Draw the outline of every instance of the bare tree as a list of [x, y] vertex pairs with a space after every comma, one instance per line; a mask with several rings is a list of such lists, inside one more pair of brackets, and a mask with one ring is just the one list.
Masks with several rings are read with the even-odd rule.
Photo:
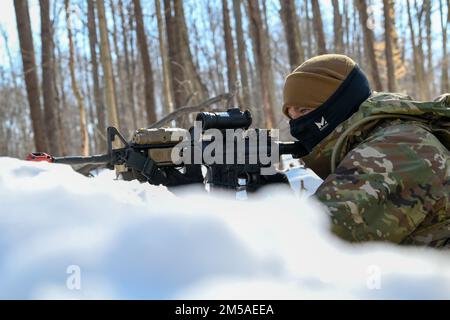
[[[9, 63], [9, 70], [11, 85], [7, 84], [6, 91], [7, 94], [11, 93], [13, 95], [8, 99], [1, 99], [0, 102], [1, 117], [5, 121], [12, 121], [16, 124], [13, 126], [4, 125], [7, 132], [3, 139], [4, 147], [5, 152], [1, 154], [6, 155], [20, 156], [23, 157], [23, 153], [36, 148], [34, 141], [30, 136], [29, 127], [26, 120], [29, 115], [28, 111], [29, 107], [26, 101], [27, 98], [22, 94], [23, 91], [20, 85], [12, 53], [10, 48], [8, 35], [5, 29], [0, 28], [7, 58]], [[18, 140], [11, 144], [13, 136], [14, 137]], [[3, 101], [7, 101], [8, 105], [3, 105]], [[13, 135], [13, 128], [16, 130], [16, 134]], [[4, 88], [0, 90], [4, 92]]]
[[69, 116], [66, 116], [67, 112], [69, 109], [67, 101], [65, 85], [66, 76], [64, 72], [65, 68], [63, 68], [64, 58], [60, 48], [61, 46], [60, 42], [54, 42], [54, 46], [56, 50], [54, 51], [55, 71], [55, 76], [54, 80], [55, 86], [55, 90], [58, 101], [59, 112], [58, 113], [58, 123], [61, 130], [60, 132], [61, 134], [60, 140], [62, 141], [61, 146], [62, 151], [62, 155], [68, 155], [72, 148], [67, 144], [70, 134], [70, 130], [68, 130]]
[[423, 7], [424, 5], [425, 15], [426, 36], [427, 50], [427, 73], [428, 81], [431, 85], [431, 89], [434, 90], [435, 86], [434, 85], [434, 73], [433, 60], [432, 37], [432, 0], [424, 0]]
[[423, 55], [421, 55], [420, 50], [418, 46], [421, 46], [420, 41], [416, 44], [416, 37], [414, 29], [411, 11], [410, 5], [410, 1], [407, 0], [407, 4], [408, 22], [410, 30], [412, 48], [413, 50], [413, 59], [416, 78], [419, 88], [419, 95], [422, 100], [428, 99], [429, 95], [429, 89], [425, 79], [425, 72], [423, 64]]
[[81, 155], [89, 155], [89, 139], [87, 129], [85, 108], [83, 100], [83, 95], [80, 90], [78, 86], [75, 71], [75, 51], [73, 42], [71, 21], [70, 16], [70, 0], [65, 0], [66, 24], [68, 36], [69, 46], [69, 68], [70, 72], [72, 89], [76, 98], [79, 110], [80, 123], [81, 143]]
[[344, 26], [345, 43], [344, 48], [346, 54], [350, 56], [350, 50], [351, 46], [350, 39], [350, 19], [349, 12], [350, 10], [348, 0], [342, 0], [344, 1], [343, 8], [343, 16], [345, 28]]
[[416, 45], [416, 50], [418, 61], [423, 71], [423, 88], [421, 93], [424, 100], [429, 100], [431, 97], [427, 74], [425, 69], [425, 65], [426, 61], [425, 62], [424, 45], [423, 32], [426, 28], [423, 25], [423, 21], [425, 10], [426, 4], [424, 3], [419, 7], [417, 0], [414, 0], [414, 6], [416, 13], [416, 22], [418, 27], [418, 31], [417, 33], [418, 37]]
[[222, 48], [223, 41], [223, 37], [221, 37], [221, 33], [223, 33], [223, 29], [224, 28], [220, 29], [220, 22], [217, 11], [212, 2], [207, 2], [206, 9], [207, 7], [207, 13], [209, 28], [211, 32], [212, 55], [210, 59], [215, 62], [210, 66], [214, 69], [215, 73], [210, 72], [213, 74], [213, 80], [216, 94], [217, 93], [226, 91], [225, 81], [226, 81], [223, 70], [227, 67], [225, 67], [226, 62], [222, 58], [222, 54], [225, 49], [224, 47]]
[[[95, 4], [94, 0], [86, 0], [88, 8], [88, 31], [90, 54], [90, 61], [92, 65], [92, 78], [94, 97], [96, 114], [97, 124], [95, 132], [96, 136], [97, 145], [99, 149], [98, 152], [104, 152], [105, 150], [106, 141], [102, 139], [106, 134], [106, 125], [105, 108], [104, 101], [100, 86], [99, 75], [99, 66], [97, 58], [97, 49], [98, 44], [97, 35], [96, 21], [95, 16]], [[103, 140], [103, 144], [99, 142]]]
[[140, 100], [137, 96], [138, 86], [141, 81], [138, 77], [137, 49], [136, 30], [136, 26], [134, 14], [134, 10], [132, 2], [130, 1], [127, 7], [127, 22], [129, 33], [129, 48], [130, 52], [129, 56], [130, 78], [129, 88], [131, 89], [130, 94], [136, 115], [137, 128], [147, 125], [146, 118], [145, 111], [143, 107], [141, 107]]
[[164, 110], [168, 114], [174, 111], [174, 104], [173, 91], [172, 84], [170, 80], [170, 69], [169, 58], [167, 50], [167, 43], [166, 32], [161, 13], [161, 7], [160, 0], [155, 0], [155, 5], [157, 20], [159, 39], [159, 44], [162, 63], [163, 75], [163, 87], [165, 106]]
[[237, 80], [237, 74], [234, 45], [233, 42], [231, 26], [229, 12], [227, 0], [222, 0], [223, 23], [224, 33], [224, 39], [226, 55], [227, 67], [228, 92], [231, 92]]
[[202, 101], [208, 94], [206, 86], [201, 81], [200, 76], [194, 63], [190, 49], [188, 32], [184, 14], [183, 2], [180, 0], [164, 0], [164, 11], [166, 27], [168, 39], [168, 50], [170, 62], [171, 80], [173, 86], [176, 108], [186, 105], [191, 99], [194, 102]]
[[175, 19], [172, 12], [173, 11], [172, 0], [164, 0], [164, 14], [166, 30], [167, 31], [169, 64], [170, 70], [170, 79], [174, 93], [174, 98], [175, 106], [179, 107], [183, 106], [187, 98], [185, 93], [183, 89], [183, 79], [184, 73], [183, 71], [181, 53], [179, 47], [178, 34], [175, 27]]
[[39, 85], [37, 72], [32, 34], [29, 12], [27, 0], [14, 0], [14, 4], [21, 52], [23, 67], [23, 71], [26, 87], [34, 135], [35, 146], [38, 151], [46, 151], [48, 147], [45, 126], [43, 121], [43, 117], [41, 109]]
[[362, 27], [364, 39], [364, 46], [369, 65], [369, 69], [375, 91], [383, 91], [381, 81], [379, 74], [378, 64], [376, 58], [374, 44], [374, 33], [372, 29], [368, 27], [369, 20], [368, 16], [366, 0], [355, 0], [355, 5], [358, 9], [360, 22]]
[[144, 74], [145, 86], [145, 104], [147, 115], [147, 120], [149, 124], [156, 122], [155, 105], [154, 92], [153, 71], [150, 59], [150, 55], [148, 50], [147, 41], [143, 19], [142, 9], [141, 7], [140, 0], [133, 0], [135, 17], [136, 19], [136, 27], [137, 37], [139, 45], [141, 56]]
[[113, 72], [112, 65], [111, 53], [109, 43], [107, 26], [106, 22], [104, 0], [97, 0], [97, 7], [98, 21], [100, 33], [100, 43], [101, 41], [100, 51], [101, 61], [103, 69], [104, 79], [105, 84], [104, 87], [105, 89], [106, 105], [108, 113], [108, 126], [114, 126], [119, 128], [119, 123], [117, 106], [115, 92], [115, 85]]
[[339, 0], [332, 0], [333, 9], [333, 13], [334, 35], [334, 48], [336, 53], [343, 53], [344, 49], [343, 44], [343, 38], [344, 34], [343, 29], [343, 18], [340, 12], [339, 4]]
[[328, 52], [327, 51], [324, 32], [323, 27], [322, 18], [320, 8], [320, 4], [319, 6], [318, 0], [311, 0], [312, 9], [313, 15], [313, 23], [314, 27], [318, 53], [320, 55], [325, 54]]
[[131, 73], [132, 72], [131, 67], [128, 32], [130, 31], [126, 28], [127, 22], [124, 11], [124, 6], [122, 0], [118, 0], [118, 7], [121, 23], [121, 27], [123, 43], [124, 56], [125, 62], [126, 84], [126, 109], [131, 110], [132, 120], [132, 126], [137, 129], [137, 119], [135, 101], [134, 96], [133, 83], [133, 79]]
[[302, 36], [300, 30], [300, 26], [297, 14], [294, 0], [280, 0], [281, 7], [280, 14], [284, 29], [286, 40], [288, 47], [288, 53], [291, 70], [295, 69], [298, 66], [305, 60], [304, 52], [302, 44]]
[[239, 67], [240, 78], [242, 91], [242, 103], [247, 107], [251, 106], [249, 90], [250, 89], [247, 70], [246, 51], [247, 50], [245, 41], [244, 40], [244, 33], [242, 25], [242, 17], [240, 4], [240, 0], [233, 0], [233, 6], [235, 25], [235, 29], [237, 44]]
[[271, 89], [270, 78], [271, 59], [272, 59], [268, 53], [268, 45], [265, 32], [263, 28], [263, 23], [258, 0], [248, 0], [248, 6], [250, 27], [252, 35], [253, 44], [255, 55], [255, 61], [258, 74], [260, 80], [264, 112], [266, 119], [266, 127], [271, 128], [273, 127], [275, 120], [273, 109], [274, 101], [274, 94]]
[[357, 10], [354, 4], [353, 0], [352, 13], [352, 55], [356, 56], [356, 61], [361, 64], [363, 61], [362, 49], [360, 48], [362, 47], [361, 40], [360, 28], [357, 27], [358, 23], [358, 17]]
[[109, 0], [112, 24], [112, 32], [110, 32], [112, 36], [112, 42], [115, 55], [116, 59], [113, 65], [113, 75], [114, 73], [114, 66], [116, 71], [115, 74], [118, 79], [118, 85], [116, 82], [115, 93], [115, 98], [117, 105], [118, 115], [121, 120], [121, 125], [123, 130], [124, 128], [127, 133], [128, 131], [128, 121], [130, 113], [129, 107], [126, 103], [126, 88], [125, 84], [126, 80], [123, 66], [122, 53], [121, 49], [119, 48], [118, 29], [118, 25], [116, 17], [116, 9], [115, 5], [114, 0]]
[[397, 87], [395, 73], [394, 57], [393, 48], [393, 19], [394, 15], [393, 0], [383, 0], [384, 19], [385, 35], [385, 52], [386, 58], [387, 76], [387, 80], [388, 90], [392, 92], [397, 91]]
[[58, 123], [57, 114], [58, 110], [56, 102], [54, 79], [53, 43], [53, 34], [50, 16], [49, 0], [40, 0], [41, 26], [42, 56], [42, 73], [43, 77], [42, 86], [44, 102], [44, 115], [47, 132], [47, 136], [49, 145], [49, 151], [53, 154], [61, 155], [60, 140], [60, 129]]
[[441, 92], [450, 92], [450, 85], [448, 71], [449, 73], [449, 65], [447, 51], [447, 30], [450, 23], [450, 5], [448, 0], [447, 1], [447, 8], [448, 14], [446, 23], [444, 21], [445, 17], [444, 16], [444, 11], [443, 7], [442, 0], [439, 0], [440, 10], [440, 20], [442, 39], [442, 52], [443, 50], [442, 56], [443, 56], [442, 60], [441, 83]]
[[307, 57], [310, 58], [312, 57], [312, 53], [313, 41], [311, 30], [311, 22], [309, 6], [310, 0], [304, 0], [305, 21], [306, 26], [307, 46]]
[[174, 14], [176, 30], [179, 36], [179, 49], [181, 53], [181, 57], [183, 62], [184, 73], [184, 77], [188, 82], [184, 84], [189, 88], [189, 96], [194, 94], [193, 102], [199, 102], [205, 100], [208, 95], [208, 90], [201, 80], [199, 73], [194, 63], [190, 48], [190, 44], [183, 6], [183, 1], [179, 0], [174, 0]]

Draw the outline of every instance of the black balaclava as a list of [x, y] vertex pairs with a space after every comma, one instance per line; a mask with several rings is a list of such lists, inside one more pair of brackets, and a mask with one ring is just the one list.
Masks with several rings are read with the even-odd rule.
[[302, 157], [308, 155], [313, 149], [318, 144], [324, 139], [340, 124], [346, 120], [359, 109], [359, 107], [371, 94], [371, 90], [370, 85], [366, 76], [356, 64], [347, 77], [330, 97], [321, 105], [314, 110], [303, 116], [297, 119], [290, 120], [290, 131], [292, 136], [299, 140], [297, 144], [299, 148], [299, 152], [298, 156]]

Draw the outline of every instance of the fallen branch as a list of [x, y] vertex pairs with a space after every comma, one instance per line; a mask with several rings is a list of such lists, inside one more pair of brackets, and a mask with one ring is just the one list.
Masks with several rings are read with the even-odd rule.
[[203, 111], [203, 110], [211, 105], [219, 102], [225, 100], [231, 100], [235, 94], [235, 90], [232, 91], [234, 92], [222, 94], [212, 98], [206, 100], [196, 105], [192, 106], [184, 106], [179, 108], [148, 127], [148, 129], [161, 127], [165, 124], [173, 120], [175, 120], [181, 116], [190, 113]]

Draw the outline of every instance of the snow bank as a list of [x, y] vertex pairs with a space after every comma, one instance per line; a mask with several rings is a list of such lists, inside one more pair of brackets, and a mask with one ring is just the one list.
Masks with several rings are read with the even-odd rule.
[[115, 180], [113, 172], [105, 171], [95, 178], [81, 176], [65, 165], [27, 162], [9, 158], [0, 158], [0, 298], [60, 298], [64, 299], [79, 298], [136, 299], [197, 298], [217, 299], [300, 298], [450, 298], [450, 259], [448, 253], [429, 249], [407, 248], [384, 244], [350, 245], [342, 242], [328, 233], [328, 219], [314, 202], [296, 199], [289, 190], [278, 187], [265, 189], [253, 200], [237, 201], [222, 195], [193, 194], [187, 190], [177, 197], [163, 187]]

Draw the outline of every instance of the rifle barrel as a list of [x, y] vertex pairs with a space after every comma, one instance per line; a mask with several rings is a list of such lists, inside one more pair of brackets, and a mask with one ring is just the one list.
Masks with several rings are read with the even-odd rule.
[[110, 162], [111, 158], [112, 157], [108, 154], [101, 154], [103, 155], [83, 156], [76, 156], [58, 157], [54, 157], [53, 162], [55, 163], [72, 164], [70, 165], [83, 164], [105, 164]]
[[278, 143], [279, 149], [279, 153], [282, 154], [290, 154], [295, 155], [299, 153], [299, 146], [297, 142], [280, 142]]

